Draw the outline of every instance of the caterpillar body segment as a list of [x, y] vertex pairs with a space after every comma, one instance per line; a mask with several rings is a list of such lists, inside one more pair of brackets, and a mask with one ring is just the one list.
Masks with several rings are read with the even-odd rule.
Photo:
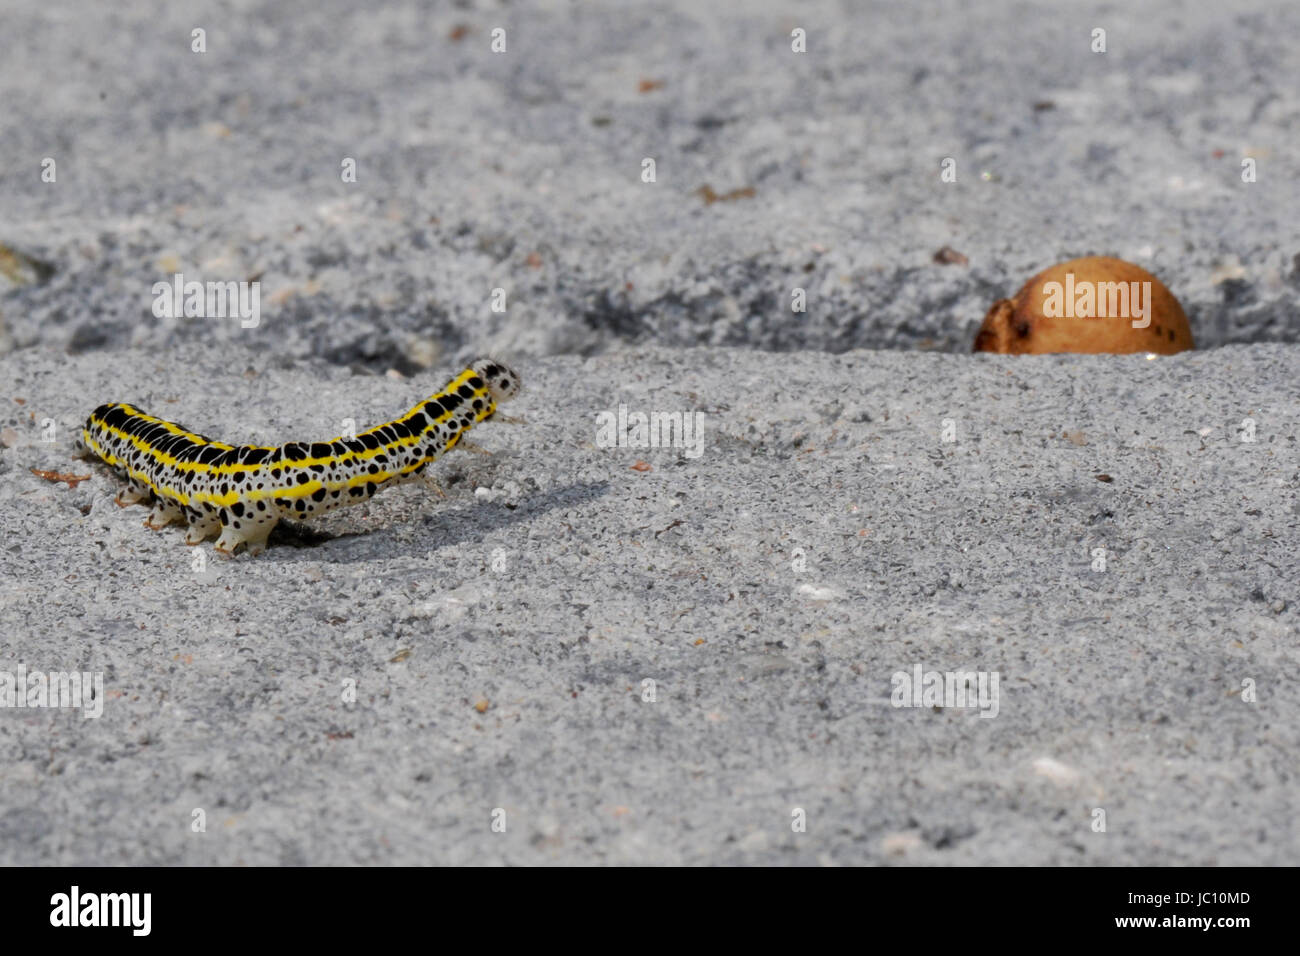
[[341, 437], [325, 442], [291, 442], [275, 447], [230, 444], [216, 441], [122, 403], [102, 404], [89, 415], [79, 437], [81, 449], [105, 461], [127, 484], [115, 500], [121, 506], [141, 502], [154, 505], [144, 524], [155, 531], [182, 520], [189, 523], [185, 543], [194, 546], [219, 533], [216, 550], [230, 554], [242, 545], [251, 555], [264, 551], [268, 535], [281, 518], [304, 519], [368, 499], [383, 487], [421, 477], [428, 465], [457, 444], [470, 428], [494, 415], [499, 404], [516, 396], [520, 379], [510, 368], [489, 359], [478, 359], [437, 392], [395, 419], [349, 438]]

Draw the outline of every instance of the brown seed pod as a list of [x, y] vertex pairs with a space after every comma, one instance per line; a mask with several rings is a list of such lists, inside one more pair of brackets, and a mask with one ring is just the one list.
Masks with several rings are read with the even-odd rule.
[[1111, 257], [1084, 257], [1054, 265], [1031, 278], [1012, 299], [1000, 300], [989, 310], [975, 338], [974, 350], [1007, 354], [1080, 353], [1148, 353], [1171, 354], [1195, 348], [1190, 327], [1180, 303], [1157, 278], [1137, 265]]

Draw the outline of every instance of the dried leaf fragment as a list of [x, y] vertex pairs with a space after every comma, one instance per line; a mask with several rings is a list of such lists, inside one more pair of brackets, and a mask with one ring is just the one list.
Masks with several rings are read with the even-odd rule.
[[735, 189], [723, 194], [716, 193], [708, 183], [695, 191], [703, 198], [706, 205], [711, 205], [716, 202], [725, 202], [752, 197], [756, 195], [756, 188], [749, 186]]
[[66, 482], [70, 489], [75, 489], [79, 483], [88, 480], [92, 477], [90, 474], [82, 475], [76, 475], [69, 473], [63, 473], [51, 471], [46, 471], [30, 468], [31, 473], [48, 481], [55, 482]]

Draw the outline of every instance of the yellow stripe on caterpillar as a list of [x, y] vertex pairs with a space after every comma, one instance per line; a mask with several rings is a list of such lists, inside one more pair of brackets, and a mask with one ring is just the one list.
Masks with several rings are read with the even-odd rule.
[[475, 425], [495, 415], [498, 405], [517, 395], [521, 380], [509, 367], [489, 359], [478, 359], [441, 389], [398, 418], [349, 438], [339, 437], [326, 442], [292, 442], [279, 446], [234, 445], [215, 441], [123, 403], [102, 404], [89, 415], [81, 434], [81, 444], [127, 480], [127, 490], [117, 498], [120, 505], [146, 499], [156, 504], [145, 524], [155, 529], [182, 518], [190, 523], [186, 544], [196, 544], [222, 529], [215, 548], [231, 554], [242, 545], [252, 555], [265, 549], [267, 536], [281, 518], [306, 518], [369, 498], [389, 483], [416, 477]]
[[[238, 471], [247, 470], [248, 466], [236, 463], [212, 467], [164, 453], [118, 428], [106, 426], [108, 431], [130, 442], [139, 450], [149, 452], [156, 460], [182, 471], [193, 471], [211, 474], [232, 474]], [[219, 442], [215, 442], [186, 430], [182, 426], [148, 415], [129, 405], [121, 404], [121, 408], [135, 420], [161, 426], [172, 435], [183, 437], [193, 443], [203, 443], [226, 451], [237, 447]], [[294, 463], [307, 467], [312, 465], [352, 458], [371, 458], [402, 445], [409, 446], [419, 442], [414, 437], [390, 442], [384, 446], [356, 451], [350, 450], [342, 455], [303, 459]], [[358, 440], [393, 425], [407, 423], [422, 406], [417, 406], [400, 418], [357, 435]], [[454, 393], [474, 376], [472, 367], [450, 383], [440, 394]], [[259, 446], [240, 446], [265, 451], [275, 451], [275, 447]], [[341, 436], [321, 444], [330, 445], [347, 441]], [[453, 414], [447, 410], [437, 421], [444, 422]]]

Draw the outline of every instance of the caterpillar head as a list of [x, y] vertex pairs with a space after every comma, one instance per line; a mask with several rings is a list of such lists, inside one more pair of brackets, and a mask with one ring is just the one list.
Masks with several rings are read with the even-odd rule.
[[518, 375], [506, 365], [488, 358], [479, 358], [472, 363], [471, 367], [486, 383], [494, 401], [498, 404], [511, 400], [519, 393], [521, 381]]

